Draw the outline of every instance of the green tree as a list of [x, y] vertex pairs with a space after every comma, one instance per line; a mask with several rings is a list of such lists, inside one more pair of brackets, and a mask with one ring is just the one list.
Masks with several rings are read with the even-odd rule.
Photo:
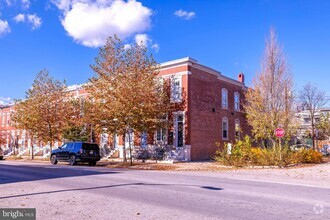
[[247, 119], [252, 128], [253, 133], [255, 138], [261, 140], [270, 140], [273, 146], [276, 139], [274, 132], [277, 127], [281, 127], [285, 129], [286, 133], [286, 138], [290, 138], [291, 134], [295, 133], [296, 126], [293, 120], [294, 111], [293, 110], [294, 99], [293, 92], [293, 83], [292, 76], [288, 69], [286, 60], [282, 48], [277, 41], [276, 31], [272, 28], [266, 41], [266, 45], [261, 64], [261, 70], [253, 80], [253, 87], [247, 91], [246, 96], [245, 110], [247, 114]]

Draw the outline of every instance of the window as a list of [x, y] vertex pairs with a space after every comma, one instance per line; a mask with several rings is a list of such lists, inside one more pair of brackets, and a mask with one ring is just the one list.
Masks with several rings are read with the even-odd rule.
[[118, 148], [118, 142], [119, 142], [118, 138], [119, 138], [116, 132], [114, 133], [113, 134], [113, 148], [116, 149]]
[[182, 85], [181, 80], [183, 78], [179, 77], [174, 77], [171, 82], [171, 101], [174, 102], [181, 102]]
[[176, 148], [180, 148], [184, 146], [184, 121], [183, 114], [177, 114], [175, 118], [175, 144]]
[[306, 123], [310, 123], [311, 121], [311, 119], [309, 118], [304, 118], [304, 122]]
[[162, 142], [166, 141], [166, 129], [164, 128], [158, 128], [156, 131], [156, 141], [158, 142]]
[[74, 143], [68, 143], [65, 148], [66, 150], [70, 150], [74, 148]]
[[6, 119], [5, 118], [5, 114], [2, 114], [2, 127], [4, 127]]
[[222, 139], [224, 140], [228, 140], [228, 120], [225, 116], [222, 120]]
[[237, 92], [235, 92], [234, 95], [234, 110], [236, 111], [240, 111], [240, 94]]
[[147, 137], [147, 135], [148, 137], [147, 132], [142, 132], [140, 139], [141, 137], [141, 147], [143, 148], [147, 148], [148, 142]]
[[237, 119], [235, 121], [235, 138], [236, 140], [240, 140], [240, 132], [241, 130], [240, 125], [240, 121], [241, 120]]
[[222, 90], [222, 108], [224, 108], [228, 109], [228, 90], [224, 88]]
[[66, 149], [68, 144], [67, 143], [61, 146], [61, 150]]

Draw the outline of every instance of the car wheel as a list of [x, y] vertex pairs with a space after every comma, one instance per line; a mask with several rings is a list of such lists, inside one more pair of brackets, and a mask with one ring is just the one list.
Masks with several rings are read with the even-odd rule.
[[69, 164], [73, 166], [74, 165], [76, 164], [76, 156], [75, 155], [71, 155], [69, 159]]
[[56, 155], [52, 155], [51, 158], [51, 164], [55, 165], [56, 164], [58, 163], [57, 156]]

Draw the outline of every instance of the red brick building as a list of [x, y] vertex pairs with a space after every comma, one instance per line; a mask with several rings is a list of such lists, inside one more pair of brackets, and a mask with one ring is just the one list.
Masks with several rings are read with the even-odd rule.
[[[244, 83], [244, 74], [238, 74], [238, 80], [231, 79], [223, 75], [219, 72], [215, 70], [198, 63], [198, 62], [190, 57], [162, 63], [160, 74], [163, 78], [174, 76], [176, 81], [175, 85], [183, 88], [186, 93], [187, 101], [186, 112], [178, 112], [174, 118], [173, 145], [176, 149], [183, 147], [189, 155], [185, 155], [185, 160], [202, 160], [212, 158], [217, 148], [215, 144], [217, 142], [223, 143], [228, 142], [234, 142], [236, 138], [240, 138], [244, 133], [249, 133], [249, 129], [247, 125], [245, 115], [242, 108], [242, 101], [244, 98], [244, 92], [247, 88]], [[180, 131], [180, 123], [184, 124], [184, 132]]]
[[[186, 98], [186, 105], [184, 111], [173, 112], [173, 127], [166, 129], [158, 129], [155, 133], [153, 140], [148, 140], [148, 146], [151, 146], [157, 142], [161, 141], [169, 146], [171, 159], [187, 161], [211, 159], [217, 149], [215, 143], [219, 141], [222, 145], [227, 142], [234, 142], [236, 138], [241, 138], [244, 134], [249, 133], [249, 128], [247, 125], [245, 115], [242, 108], [242, 102], [244, 99], [244, 92], [247, 88], [244, 83], [244, 74], [239, 74], [237, 80], [231, 79], [223, 75], [219, 72], [213, 69], [198, 63], [198, 62], [190, 57], [171, 61], [160, 64], [160, 71], [159, 75], [165, 79], [170, 79], [173, 93], [172, 98], [172, 102], [181, 102], [183, 98]], [[0, 129], [7, 142], [3, 147], [9, 147], [15, 143], [21, 146], [29, 147], [31, 144], [26, 132], [17, 130], [10, 126], [10, 114], [14, 106], [9, 105], [0, 107]], [[124, 141], [119, 137], [114, 141], [109, 138], [113, 135], [106, 135], [102, 134], [100, 139], [102, 143], [110, 143], [122, 158], [123, 146], [128, 146], [128, 140]], [[84, 97], [88, 95], [81, 85], [69, 86], [67, 90], [75, 97]], [[142, 140], [137, 140], [136, 143], [141, 146]], [[136, 135], [134, 139], [142, 139], [141, 136]]]

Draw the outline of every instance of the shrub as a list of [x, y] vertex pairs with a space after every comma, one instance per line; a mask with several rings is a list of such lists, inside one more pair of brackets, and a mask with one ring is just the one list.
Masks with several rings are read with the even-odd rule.
[[231, 154], [228, 154], [228, 144], [224, 144], [224, 146], [220, 146], [220, 144], [216, 143], [219, 149], [216, 151], [215, 160], [220, 163], [225, 165], [240, 166], [254, 165], [261, 166], [286, 166], [291, 164], [306, 163], [322, 163], [322, 154], [318, 152], [311, 149], [309, 150], [292, 151], [287, 145], [280, 149], [278, 145], [270, 149], [266, 148], [252, 147], [252, 140], [247, 136], [241, 141], [237, 141], [232, 147]]
[[306, 163], [321, 163], [322, 161], [322, 155], [321, 153], [316, 151], [312, 149], [307, 150], [303, 149], [301, 152], [301, 153], [303, 156], [303, 161], [301, 162]]
[[216, 152], [215, 157], [214, 159], [220, 163], [225, 165], [240, 166], [245, 166], [249, 164], [250, 162], [250, 153], [252, 142], [249, 136], [244, 136], [246, 137], [242, 140], [238, 141], [234, 144], [232, 146], [231, 154], [228, 154], [228, 143], [221, 147], [220, 143], [216, 143], [217, 147], [219, 148]]

